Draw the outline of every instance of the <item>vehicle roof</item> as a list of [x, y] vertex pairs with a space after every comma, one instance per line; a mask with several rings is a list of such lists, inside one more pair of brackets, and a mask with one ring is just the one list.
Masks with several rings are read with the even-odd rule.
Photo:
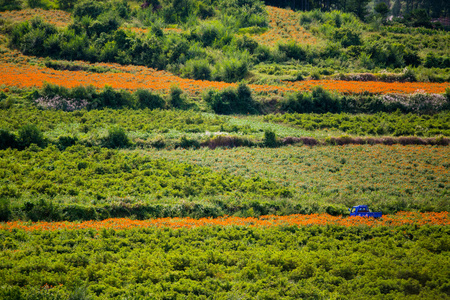
[[365, 207], [369, 207], [366, 205], [356, 205], [358, 206], [353, 206], [353, 208]]

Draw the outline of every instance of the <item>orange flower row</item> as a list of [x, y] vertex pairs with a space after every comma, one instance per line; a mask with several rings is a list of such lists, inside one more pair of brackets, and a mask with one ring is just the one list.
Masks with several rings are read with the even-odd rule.
[[[236, 84], [212, 81], [184, 79], [165, 71], [159, 71], [141, 66], [122, 66], [115, 64], [98, 64], [113, 68], [122, 72], [93, 73], [82, 71], [55, 70], [35, 65], [29, 65], [25, 63], [15, 64], [4, 62], [0, 64], [0, 83], [6, 87], [14, 87], [24, 88], [35, 87], [40, 88], [46, 82], [70, 88], [89, 85], [99, 88], [109, 85], [114, 88], [130, 90], [145, 89], [160, 91], [167, 91], [173, 85], [177, 85], [191, 95], [198, 95], [204, 90], [210, 88], [221, 90], [228, 87], [236, 87]], [[296, 91], [309, 91], [315, 86], [322, 86], [326, 89], [346, 94], [372, 93], [377, 94], [395, 93], [408, 94], [421, 90], [427, 93], [444, 93], [450, 83], [426, 83], [422, 82], [410, 83], [363, 82], [324, 80], [309, 80], [292, 83], [286, 83], [286, 86], [261, 85], [249, 85], [253, 90], [260, 93], [280, 93]]]
[[34, 223], [18, 221], [4, 223], [0, 223], [0, 230], [7, 230], [20, 229], [28, 231], [39, 231], [46, 230], [50, 231], [61, 230], [93, 229], [96, 230], [107, 229], [124, 230], [124, 229], [157, 227], [162, 228], [192, 228], [206, 226], [235, 226], [258, 227], [289, 226], [310, 226], [317, 225], [322, 226], [329, 225], [333, 225], [349, 227], [356, 226], [367, 226], [371, 227], [384, 226], [391, 226], [414, 225], [420, 226], [427, 225], [447, 226], [450, 225], [450, 217], [448, 212], [433, 213], [435, 212], [425, 213], [401, 212], [394, 215], [386, 215], [379, 219], [360, 217], [355, 217], [333, 216], [326, 214], [275, 216], [271, 215], [258, 218], [248, 217], [249, 218], [231, 217], [227, 216], [214, 219], [210, 218], [193, 219], [191, 218], [162, 218], [150, 220], [132, 220], [124, 218], [108, 219], [101, 221], [71, 222], [40, 222]]

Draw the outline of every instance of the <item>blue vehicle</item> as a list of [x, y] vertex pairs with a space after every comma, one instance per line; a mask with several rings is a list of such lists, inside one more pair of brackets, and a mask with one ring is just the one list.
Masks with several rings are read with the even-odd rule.
[[371, 212], [368, 207], [367, 205], [359, 205], [354, 207], [350, 209], [349, 210], [351, 218], [352, 216], [369, 217], [378, 218], [382, 217], [382, 212]]

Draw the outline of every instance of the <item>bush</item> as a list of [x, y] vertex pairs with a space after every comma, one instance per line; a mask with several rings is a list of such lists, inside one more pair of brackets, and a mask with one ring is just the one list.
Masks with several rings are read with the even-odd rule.
[[242, 59], [229, 58], [216, 65], [216, 69], [214, 73], [214, 79], [223, 81], [228, 82], [235, 82], [239, 81], [243, 79], [247, 76], [249, 67], [249, 63], [246, 58]]
[[74, 145], [78, 142], [78, 138], [77, 137], [69, 136], [60, 136], [58, 139], [57, 143], [57, 147], [61, 150], [64, 150], [69, 147]]
[[271, 148], [279, 146], [278, 145], [278, 144], [275, 132], [271, 130], [266, 130], [264, 133], [263, 143], [265, 147], [271, 147]]
[[307, 53], [305, 49], [300, 45], [293, 41], [290, 42], [285, 44], [280, 44], [278, 45], [278, 49], [280, 52], [285, 54], [287, 58], [290, 58], [295, 59], [301, 61], [305, 61], [307, 57]]
[[196, 149], [200, 148], [200, 144], [198, 140], [193, 139], [189, 139], [185, 136], [182, 136], [179, 143], [179, 147], [186, 149], [190, 148], [194, 148]]
[[211, 139], [209, 139], [206, 143], [202, 144], [205, 145], [211, 149], [214, 149], [220, 147], [228, 148], [241, 147], [250, 147], [254, 146], [254, 142], [246, 138], [241, 137], [237, 136], [231, 136], [217, 135], [219, 136], [215, 136]]
[[204, 93], [203, 96], [204, 101], [213, 109], [213, 111], [219, 114], [231, 114], [236, 113], [247, 114], [252, 113], [252, 114], [257, 112], [257, 105], [252, 96], [250, 88], [244, 84], [240, 84], [237, 89], [227, 88], [222, 91], [209, 90]]
[[0, 129], [0, 149], [15, 148], [18, 146], [18, 142], [16, 136], [12, 133], [8, 131], [10, 130], [4, 129]]
[[336, 41], [341, 43], [343, 47], [348, 47], [353, 45], [356, 46], [361, 45], [361, 33], [358, 31], [354, 29], [350, 28], [339, 28], [334, 31], [334, 34], [333, 39]]
[[143, 108], [156, 109], [161, 108], [165, 108], [165, 102], [161, 95], [150, 92], [152, 91], [139, 89], [134, 93], [134, 95], [137, 99], [138, 105], [138, 107]]
[[19, 0], [0, 0], [0, 11], [16, 10], [20, 10], [22, 5], [22, 2]]
[[108, 130], [108, 134], [106, 138], [103, 141], [103, 145], [108, 148], [124, 148], [130, 145], [131, 143], [124, 129], [118, 126], [113, 126]]
[[204, 59], [200, 59], [202, 60], [191, 60], [187, 61], [185, 65], [182, 69], [181, 72], [182, 72], [182, 76], [185, 77], [192, 78], [198, 80], [210, 80], [211, 78], [211, 67], [208, 61]]
[[171, 86], [170, 91], [169, 97], [169, 101], [170, 105], [174, 108], [180, 109], [184, 109], [188, 108], [189, 105], [188, 105], [186, 97], [182, 89], [177, 86]]
[[11, 213], [10, 206], [10, 201], [6, 199], [0, 199], [0, 222], [6, 222], [10, 220]]
[[339, 98], [323, 88], [323, 87], [318, 86], [318, 87], [313, 88], [312, 95], [314, 106], [314, 112], [321, 113], [325, 113], [330, 112], [335, 113], [340, 112], [341, 109], [340, 104]]
[[75, 5], [73, 12], [73, 16], [81, 19], [81, 17], [85, 16], [89, 16], [94, 19], [98, 17], [102, 12], [104, 8], [103, 8], [101, 2], [85, 1], [84, 2], [80, 2]]
[[132, 97], [130, 93], [125, 91], [120, 91], [116, 90], [109, 86], [105, 86], [105, 88], [99, 93], [98, 97], [100, 101], [102, 107], [104, 106], [112, 108], [120, 108], [125, 106], [132, 107]]
[[313, 110], [313, 102], [311, 96], [311, 94], [298, 92], [299, 93], [294, 93], [288, 94], [286, 98], [281, 102], [281, 111], [285, 112], [294, 113], [294, 112], [299, 113], [311, 113]]
[[19, 130], [19, 140], [18, 138], [20, 148], [24, 149], [28, 147], [32, 144], [34, 144], [40, 147], [45, 147], [47, 142], [46, 141], [42, 133], [35, 124], [29, 124], [24, 126]]

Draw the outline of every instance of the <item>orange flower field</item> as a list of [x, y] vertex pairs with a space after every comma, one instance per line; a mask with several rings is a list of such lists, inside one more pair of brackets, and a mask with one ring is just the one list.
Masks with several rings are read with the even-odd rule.
[[273, 46], [280, 42], [286, 42], [293, 40], [296, 42], [304, 44], [313, 44], [317, 43], [317, 39], [301, 27], [298, 24], [298, 14], [291, 10], [268, 6], [267, 7], [270, 22], [269, 25], [270, 30], [260, 35], [251, 35], [259, 43], [269, 46]]
[[[29, 65], [23, 61], [19, 64], [14, 64], [1, 59], [0, 68], [0, 84], [5, 87], [29, 88], [33, 87], [40, 88], [46, 82], [72, 88], [76, 86], [92, 85], [98, 88], [108, 85], [114, 88], [130, 90], [147, 89], [158, 91], [167, 91], [172, 85], [176, 85], [192, 95], [199, 95], [205, 89], [212, 88], [220, 90], [229, 87], [235, 87], [236, 84], [222, 82], [187, 79], [181, 78], [165, 71], [159, 71], [141, 66], [123, 66], [116, 64], [96, 64], [118, 70], [121, 72], [94, 73], [83, 71], [72, 71], [56, 70], [36, 65]], [[297, 91], [308, 91], [317, 86], [322, 86], [326, 89], [345, 94], [371, 93], [376, 94], [397, 93], [408, 94], [420, 90], [427, 93], [444, 93], [446, 88], [450, 86], [449, 83], [427, 83], [423, 82], [405, 83], [367, 82], [327, 80], [308, 80], [292, 83], [288, 83], [284, 86], [264, 85], [249, 85], [253, 90], [260, 93], [279, 93]]]
[[279, 216], [262, 216], [259, 218], [250, 217], [246, 218], [225, 216], [220, 218], [203, 218], [199, 219], [187, 218], [162, 218], [150, 220], [132, 220], [124, 218], [108, 219], [101, 221], [71, 222], [40, 222], [34, 223], [18, 221], [3, 223], [0, 224], [0, 230], [9, 230], [20, 229], [28, 231], [43, 230], [53, 231], [57, 230], [96, 229], [94, 230], [109, 229], [121, 230], [125, 229], [158, 227], [163, 228], [189, 228], [205, 226], [237, 226], [260, 227], [283, 226], [310, 226], [317, 225], [322, 226], [329, 225], [346, 226], [344, 227], [357, 226], [367, 226], [371, 227], [384, 226], [391, 226], [414, 225], [420, 226], [427, 225], [447, 226], [450, 225], [450, 217], [448, 212], [430, 213], [399, 212], [395, 215], [387, 215], [379, 219], [360, 217], [355, 217], [333, 216], [326, 214], [297, 215]]
[[36, 17], [40, 17], [46, 22], [56, 25], [58, 27], [64, 27], [68, 25], [71, 21], [71, 14], [67, 12], [60, 10], [54, 10], [32, 9], [25, 9], [21, 10], [8, 11], [0, 12], [0, 18], [8, 19], [14, 22], [22, 22], [30, 20]]

